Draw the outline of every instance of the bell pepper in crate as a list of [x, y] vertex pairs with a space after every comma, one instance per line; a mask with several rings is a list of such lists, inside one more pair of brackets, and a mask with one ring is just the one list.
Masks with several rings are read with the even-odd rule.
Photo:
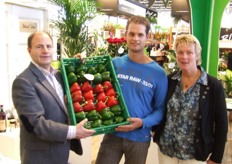
[[107, 106], [110, 107], [111, 107], [118, 104], [118, 101], [116, 97], [114, 96], [110, 96], [112, 97], [109, 97], [106, 103]]
[[82, 71], [85, 72], [86, 72], [88, 68], [87, 68], [85, 64], [82, 64], [78, 66], [76, 70], [77, 74]]
[[96, 68], [92, 66], [93, 67], [89, 67], [87, 71], [87, 73], [92, 74], [93, 74], [93, 75], [97, 73], [97, 69]]
[[95, 110], [91, 110], [93, 111], [87, 112], [86, 117], [87, 117], [89, 121], [93, 121], [101, 118], [101, 117], [97, 111]]
[[120, 123], [124, 121], [124, 117], [122, 116], [115, 116], [114, 119], [114, 123]]
[[75, 82], [71, 85], [70, 90], [71, 94], [72, 93], [78, 90], [80, 90], [80, 87], [78, 83], [76, 82]]
[[94, 100], [94, 95], [92, 90], [90, 90], [88, 91], [83, 93], [83, 95], [86, 101], [87, 100]]
[[91, 121], [89, 121], [85, 123], [84, 126], [86, 129], [91, 129], [92, 128], [91, 123]]
[[91, 84], [87, 81], [85, 81], [81, 86], [81, 90], [82, 92], [86, 92], [92, 90], [92, 88]]
[[103, 84], [104, 91], [106, 91], [112, 88], [113, 88], [113, 86], [111, 82], [109, 81], [104, 81]]
[[70, 65], [65, 66], [66, 73], [69, 74], [71, 72], [75, 72], [75, 67], [73, 65], [69, 64]]
[[101, 73], [105, 71], [106, 69], [105, 65], [101, 64], [97, 65], [97, 66], [96, 70], [97, 68], [97, 72]]
[[106, 72], [101, 73], [102, 81], [110, 81], [111, 77], [110, 79], [110, 72], [108, 71], [104, 71]]
[[71, 94], [72, 100], [74, 102], [83, 102], [84, 98], [82, 94], [81, 90], [78, 90], [76, 91]]
[[75, 113], [75, 116], [76, 120], [78, 123], [86, 118], [86, 115], [84, 111], [80, 111], [82, 112]]
[[98, 101], [96, 105], [96, 109], [98, 113], [99, 112], [108, 107], [106, 105], [103, 101]]
[[107, 97], [106, 96], [104, 92], [102, 92], [98, 94], [96, 98], [98, 101], [102, 101], [105, 102]]
[[91, 125], [93, 129], [94, 128], [101, 127], [102, 125], [102, 120], [100, 119], [96, 119], [98, 120], [94, 120]]
[[93, 101], [91, 100], [87, 100], [83, 106], [83, 108], [85, 112], [89, 112], [95, 109], [95, 106]]
[[94, 76], [93, 83], [96, 84], [100, 84], [102, 81], [102, 77], [100, 73], [98, 73], [94, 74]]
[[75, 73], [74, 72], [70, 72], [67, 77], [69, 85], [71, 86], [73, 83], [77, 81], [77, 78]]
[[115, 92], [114, 88], [112, 88], [108, 90], [105, 92], [106, 97], [107, 96], [116, 96], [116, 90]]
[[122, 114], [122, 110], [120, 106], [121, 105], [115, 105], [111, 107], [110, 110], [115, 116], [121, 115]]
[[77, 80], [79, 83], [83, 83], [87, 80], [86, 79], [84, 76], [85, 72], [83, 71], [81, 71], [77, 73]]
[[96, 87], [93, 88], [93, 92], [97, 94], [98, 93], [104, 92], [104, 89], [102, 84], [98, 84], [94, 86]]
[[114, 124], [114, 123], [113, 119], [107, 119], [109, 120], [104, 120], [103, 123], [103, 125], [107, 126], [110, 125]]
[[73, 104], [74, 112], [77, 113], [83, 111], [83, 109], [79, 102], [74, 102]]
[[110, 109], [108, 108], [103, 109], [100, 113], [100, 117], [101, 115], [102, 120], [107, 120], [113, 118], [114, 114], [108, 110]]

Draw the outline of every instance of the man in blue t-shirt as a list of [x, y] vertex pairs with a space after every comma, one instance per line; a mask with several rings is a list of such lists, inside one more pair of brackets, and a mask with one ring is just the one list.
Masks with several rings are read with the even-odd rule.
[[151, 134], [151, 127], [160, 123], [164, 114], [164, 107], [167, 88], [167, 78], [163, 68], [144, 53], [145, 44], [148, 38], [148, 34], [150, 30], [150, 23], [146, 18], [139, 16], [133, 16], [128, 22], [126, 28], [126, 37], [128, 49], [128, 54], [121, 57], [114, 58], [113, 62], [117, 77], [121, 86], [122, 92], [131, 117], [129, 120], [132, 124], [117, 127], [114, 133], [105, 135], [101, 144], [97, 157], [96, 164], [118, 164], [120, 161], [123, 155], [125, 155], [125, 164], [145, 164], [149, 146], [150, 146]]

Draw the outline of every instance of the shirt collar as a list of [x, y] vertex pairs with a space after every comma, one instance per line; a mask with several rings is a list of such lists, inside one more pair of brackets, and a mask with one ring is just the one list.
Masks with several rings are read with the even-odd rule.
[[55, 73], [55, 71], [53, 67], [51, 65], [50, 68], [50, 72], [40, 66], [32, 60], [32, 62], [43, 74], [47, 76], [52, 75], [56, 74]]
[[[202, 73], [200, 77], [197, 81], [199, 83], [203, 85], [207, 85], [208, 83], [207, 74], [204, 70], [203, 67], [199, 66], [198, 65], [198, 69], [200, 69]], [[181, 70], [179, 70], [175, 75], [171, 77], [171, 79], [180, 81], [181, 77]]]

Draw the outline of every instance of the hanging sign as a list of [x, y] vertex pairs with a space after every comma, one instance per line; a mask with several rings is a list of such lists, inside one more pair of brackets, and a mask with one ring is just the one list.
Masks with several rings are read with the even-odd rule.
[[225, 40], [232, 41], [232, 28], [221, 28], [220, 35], [220, 39], [218, 40]]

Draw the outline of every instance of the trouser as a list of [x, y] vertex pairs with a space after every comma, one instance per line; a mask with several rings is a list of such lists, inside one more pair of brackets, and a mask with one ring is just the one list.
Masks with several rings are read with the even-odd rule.
[[136, 142], [121, 138], [115, 136], [111, 134], [106, 134], [104, 137], [100, 147], [96, 161], [96, 164], [119, 164], [120, 161], [123, 155], [125, 156], [125, 164], [145, 164], [146, 162], [147, 155], [149, 146], [150, 146], [150, 141], [148, 142]]
[[195, 159], [187, 160], [181, 160], [177, 158], [168, 156], [163, 154], [162, 152], [158, 151], [159, 164], [206, 164], [206, 162], [194, 160]]

